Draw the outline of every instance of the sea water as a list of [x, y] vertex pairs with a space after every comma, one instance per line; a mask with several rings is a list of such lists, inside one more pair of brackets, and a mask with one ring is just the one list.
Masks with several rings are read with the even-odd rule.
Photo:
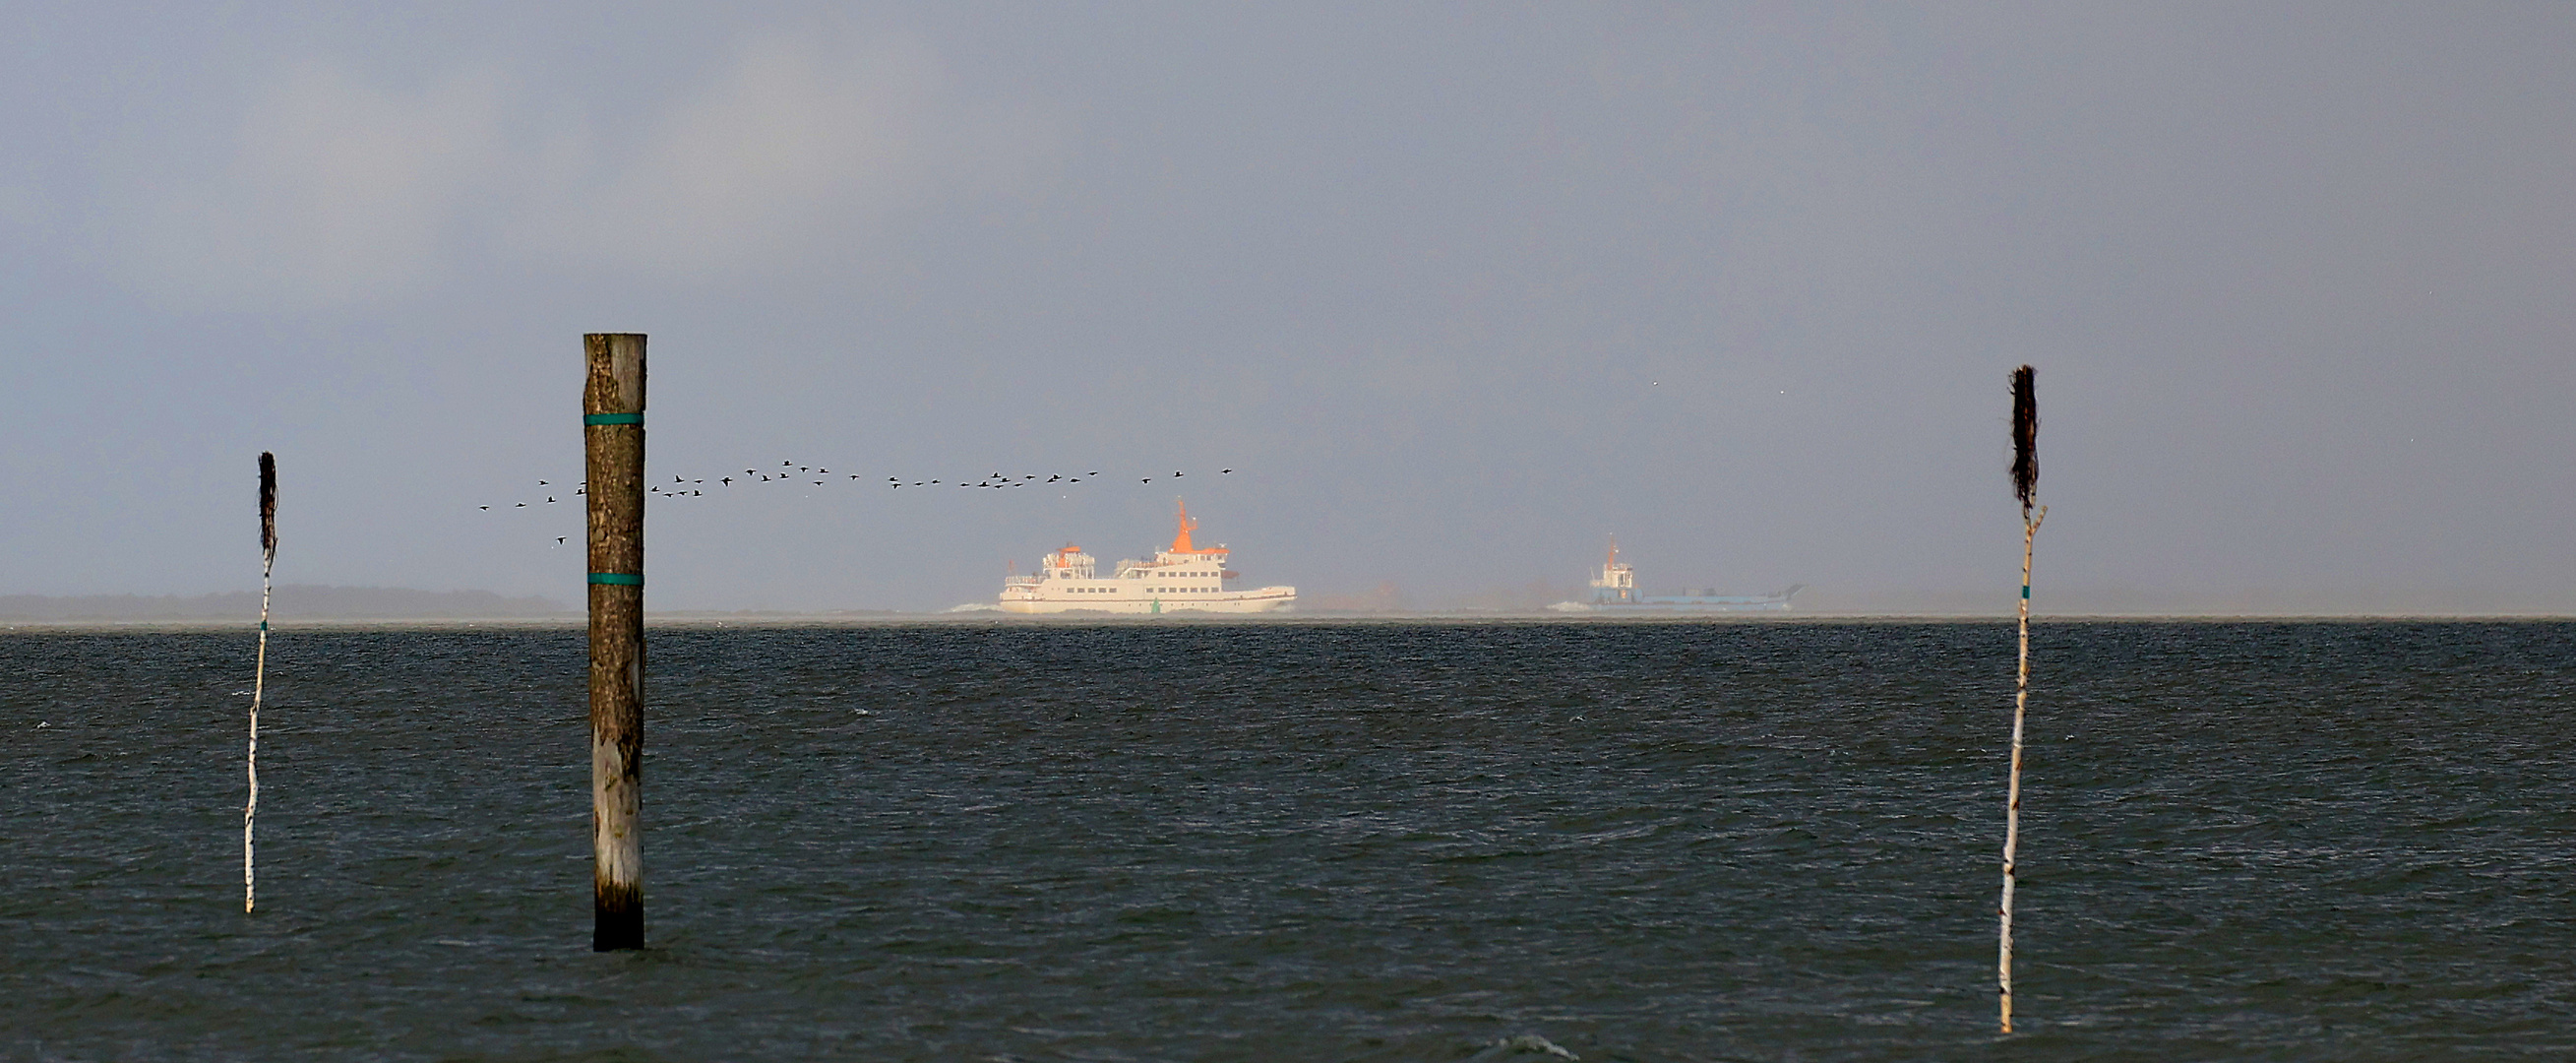
[[649, 633], [644, 807], [648, 950], [591, 953], [587, 731], [580, 629], [292, 630], [273, 635], [262, 737], [258, 912], [241, 912], [240, 826], [252, 632], [0, 632], [0, 1059], [1189, 1060], [2572, 1059], [2576, 1046], [2576, 626], [2563, 623], [2041, 623], [2036, 629], [2017, 919], [2017, 1035], [1996, 1035], [1994, 965], [2014, 638], [2009, 623], [1708, 622], [897, 624], [822, 629], [656, 628]]

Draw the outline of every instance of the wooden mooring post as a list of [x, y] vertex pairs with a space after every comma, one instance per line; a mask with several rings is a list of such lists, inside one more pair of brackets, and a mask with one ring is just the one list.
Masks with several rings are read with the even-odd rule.
[[633, 949], [644, 946], [640, 811], [640, 759], [642, 748], [644, 437], [646, 335], [640, 334], [588, 334], [584, 337], [587, 367], [582, 399], [586, 465], [589, 649], [588, 687], [593, 777], [595, 921], [594, 951]]

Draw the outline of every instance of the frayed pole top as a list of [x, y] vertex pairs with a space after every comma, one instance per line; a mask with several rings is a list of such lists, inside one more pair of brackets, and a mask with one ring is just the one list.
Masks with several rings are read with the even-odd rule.
[[2038, 475], [2036, 440], [2039, 420], [2036, 410], [2034, 368], [2024, 364], [2010, 373], [2012, 396], [2011, 432], [2014, 450], [2014, 456], [2010, 472], [2016, 495], [2026, 516], [2033, 505]]

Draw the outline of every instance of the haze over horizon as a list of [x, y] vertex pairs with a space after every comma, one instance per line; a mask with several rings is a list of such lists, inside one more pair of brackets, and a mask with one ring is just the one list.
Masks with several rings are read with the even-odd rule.
[[[1613, 533], [1650, 588], [1814, 586], [1817, 603], [1975, 600], [2009, 611], [2020, 542], [2005, 466], [2006, 370], [2039, 367], [2042, 611], [2576, 612], [2576, 423], [2576, 210], [2575, 7], [2334, 4], [1636, 7], [1316, 4], [1258, 8], [751, 4], [116, 9], [30, 4], [0, 66], [0, 234], [8, 389], [0, 425], [0, 595], [202, 595], [257, 587], [254, 456], [279, 455], [281, 582], [582, 599], [578, 499], [540, 494], [578, 479], [581, 333], [650, 334], [649, 467], [655, 482], [793, 462], [836, 470], [833, 483], [654, 505], [646, 545], [655, 610], [935, 608], [991, 598], [1003, 569], [1071, 540], [1110, 561], [1167, 541], [1178, 495], [1254, 584], [1289, 583], [1320, 599], [1392, 585], [1424, 609], [1582, 580]], [[882, 482], [1094, 471], [1083, 488], [886, 490]]]

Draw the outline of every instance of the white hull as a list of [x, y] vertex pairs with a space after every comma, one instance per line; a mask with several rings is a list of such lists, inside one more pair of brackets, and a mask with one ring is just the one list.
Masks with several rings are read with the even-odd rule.
[[1293, 606], [1296, 592], [1291, 587], [1267, 587], [1256, 591], [1232, 592], [1212, 596], [1180, 597], [1148, 595], [1133, 597], [1118, 595], [1085, 596], [1080, 599], [1044, 597], [1006, 598], [999, 603], [1001, 611], [1026, 614], [1049, 614], [1079, 612], [1139, 615], [1191, 613], [1251, 614], [1285, 612]]

